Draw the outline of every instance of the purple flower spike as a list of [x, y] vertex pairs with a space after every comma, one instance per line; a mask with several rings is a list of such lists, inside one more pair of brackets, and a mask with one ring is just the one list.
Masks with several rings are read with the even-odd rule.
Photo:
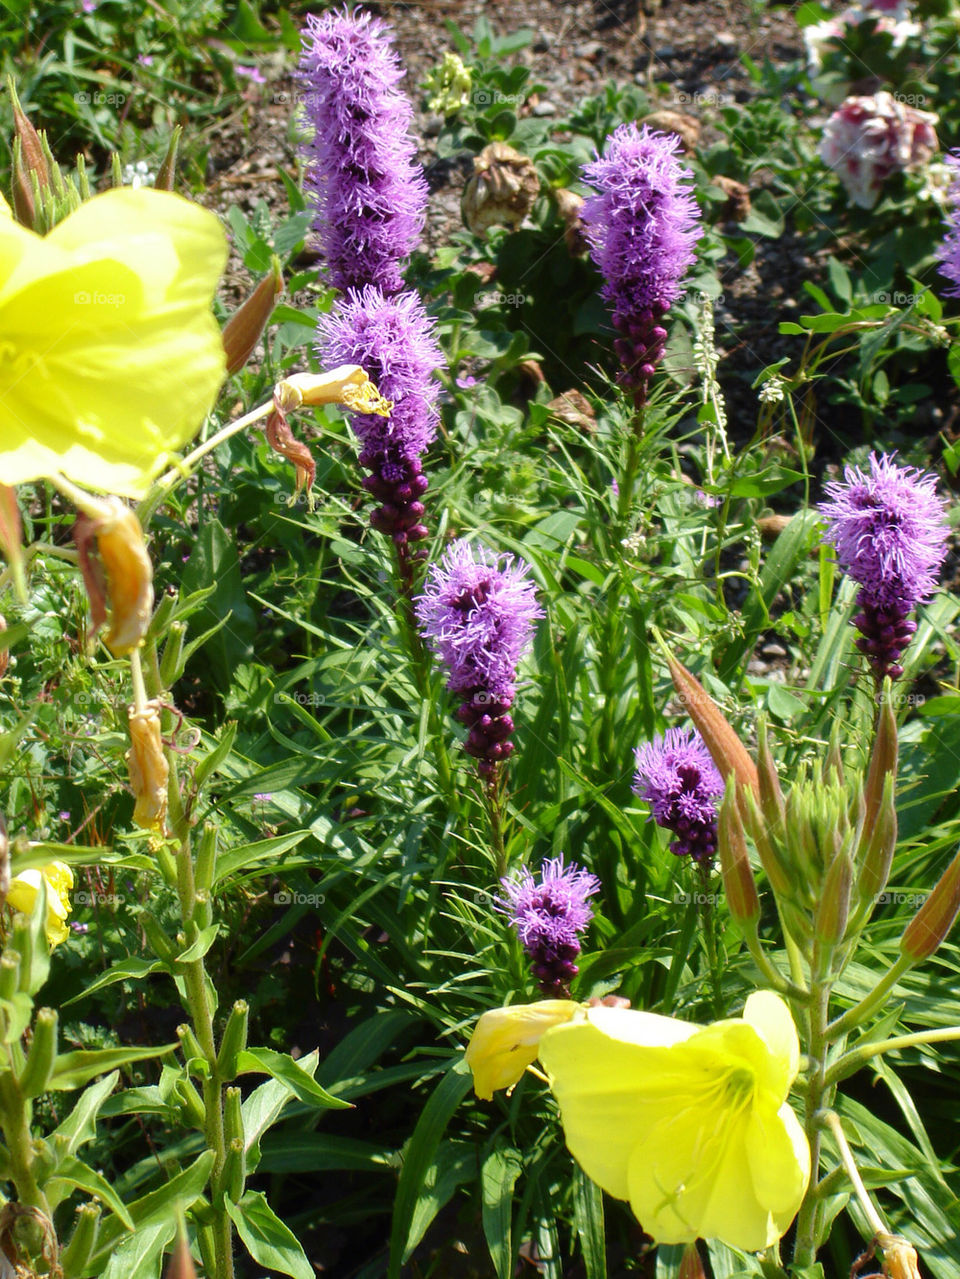
[[951, 282], [951, 286], [943, 290], [945, 296], [960, 297], [960, 151], [955, 151], [946, 156], [946, 162], [953, 169], [953, 178], [948, 195], [950, 210], [948, 216], [948, 230], [943, 242], [936, 251], [940, 262], [939, 272]]
[[400, 264], [416, 246], [423, 224], [427, 198], [426, 181], [415, 162], [416, 147], [410, 132], [413, 114], [410, 102], [396, 86], [405, 73], [392, 46], [389, 26], [365, 13], [327, 12], [320, 16], [307, 15], [299, 78], [304, 87], [307, 114], [315, 133], [306, 150], [306, 185], [312, 194], [317, 232], [333, 285], [342, 290], [371, 283], [392, 294], [403, 288]]
[[498, 902], [498, 908], [507, 913], [521, 943], [531, 960], [534, 974], [543, 993], [554, 998], [568, 998], [570, 982], [579, 970], [574, 962], [581, 949], [580, 938], [594, 913], [586, 900], [600, 890], [600, 882], [594, 875], [573, 864], [565, 867], [562, 857], [543, 862], [539, 883], [527, 868], [501, 881], [506, 897]]
[[531, 643], [535, 620], [544, 615], [536, 602], [536, 585], [528, 579], [529, 566], [510, 555], [500, 555], [461, 539], [449, 545], [439, 565], [431, 565], [423, 593], [415, 599], [416, 614], [423, 635], [449, 671], [448, 690], [465, 696], [456, 716], [471, 729], [464, 749], [478, 760], [480, 774], [489, 779], [495, 778], [498, 765], [512, 753], [513, 718], [508, 714], [514, 700], [517, 665]]
[[602, 295], [613, 311], [613, 323], [622, 335], [615, 347], [624, 369], [620, 381], [632, 391], [638, 407], [644, 402], [647, 385], [664, 350], [667, 334], [660, 322], [665, 313], [683, 293], [682, 279], [694, 259], [694, 246], [702, 233], [699, 210], [692, 192], [684, 185], [693, 176], [676, 157], [682, 140], [675, 134], [666, 135], [632, 123], [619, 126], [608, 140], [606, 155], [583, 167], [583, 179], [598, 191], [584, 202], [580, 217], [594, 262], [605, 278]]
[[856, 644], [867, 657], [878, 683], [887, 675], [896, 679], [904, 670], [898, 662], [917, 626], [909, 615], [936, 590], [938, 572], [946, 553], [947, 529], [943, 501], [935, 494], [936, 477], [895, 463], [892, 456], [871, 454], [869, 475], [855, 467], [845, 467], [845, 481], [826, 484], [825, 491], [831, 500], [818, 506], [829, 527], [825, 539], [834, 545], [841, 568], [861, 586], [857, 599], [861, 612], [853, 619], [861, 635]]
[[677, 856], [689, 855], [697, 863], [709, 864], [715, 853], [717, 844], [717, 800], [725, 790], [723, 779], [699, 733], [692, 729], [673, 728], [635, 751], [637, 770], [632, 788], [642, 798], [650, 803], [653, 816], [658, 825], [672, 830], [677, 837], [670, 847]]
[[431, 375], [444, 360], [421, 300], [413, 291], [386, 297], [377, 287], [369, 286], [360, 291], [350, 290], [329, 315], [320, 318], [318, 355], [324, 368], [353, 363], [363, 368], [385, 398], [394, 403], [389, 417], [366, 414], [351, 414], [351, 424], [361, 443], [360, 465], [371, 473], [363, 481], [365, 487], [382, 505], [371, 515], [371, 525], [390, 535], [401, 548], [428, 535], [422, 522], [424, 506], [420, 499], [429, 486], [419, 458], [435, 436], [438, 417], [436, 402], [440, 387]]

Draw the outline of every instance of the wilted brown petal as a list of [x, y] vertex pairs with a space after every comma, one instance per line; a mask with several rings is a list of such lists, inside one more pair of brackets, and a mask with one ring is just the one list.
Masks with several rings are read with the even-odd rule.
[[[79, 562], [91, 606], [92, 626], [94, 634], [103, 623], [109, 606], [110, 626], [106, 638], [107, 645], [116, 656], [123, 656], [137, 647], [145, 635], [152, 614], [154, 599], [151, 562], [147, 553], [142, 529], [135, 513], [117, 498], [110, 497], [98, 501], [104, 513], [98, 519], [82, 513], [73, 527]], [[92, 553], [95, 539], [96, 558]]]
[[159, 700], [148, 701], [140, 712], [132, 706], [128, 708], [128, 715], [131, 747], [126, 756], [129, 772], [131, 789], [135, 798], [134, 823], [143, 829], [163, 832], [167, 806], [167, 788], [169, 768], [162, 746]]

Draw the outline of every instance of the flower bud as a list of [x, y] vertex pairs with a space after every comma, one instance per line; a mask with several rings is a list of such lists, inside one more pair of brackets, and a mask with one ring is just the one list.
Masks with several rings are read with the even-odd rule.
[[[188, 1068], [191, 1061], [197, 1060], [206, 1061], [206, 1057], [192, 1028], [188, 1023], [183, 1023], [177, 1027], [177, 1033]], [[195, 1069], [190, 1073], [196, 1073]]]
[[701, 735], [715, 763], [725, 780], [732, 774], [736, 776], [739, 785], [759, 793], [758, 769], [720, 709], [697, 680], [667, 649], [663, 650], [677, 694]]
[[77, 1210], [75, 1227], [69, 1242], [60, 1255], [59, 1261], [63, 1275], [78, 1275], [86, 1270], [93, 1255], [97, 1239], [101, 1209], [99, 1203], [94, 1200], [82, 1204]]
[[681, 1260], [677, 1279], [706, 1279], [706, 1276], [696, 1242], [686, 1244]]
[[868, 771], [864, 796], [866, 808], [865, 819], [865, 829], [871, 831], [876, 824], [883, 801], [885, 780], [888, 774], [896, 780], [898, 757], [898, 740], [896, 720], [891, 702], [891, 683], [888, 675], [884, 680], [875, 738]]
[[249, 1009], [246, 1001], [238, 1000], [233, 1007], [223, 1034], [217, 1058], [217, 1074], [223, 1080], [229, 1082], [235, 1078], [237, 1073], [237, 1056], [246, 1046]]
[[174, 1082], [174, 1094], [182, 1109], [184, 1115], [188, 1123], [202, 1131], [206, 1128], [206, 1110], [202, 1097], [190, 1078], [182, 1076]]
[[[770, 831], [761, 813], [758, 800], [752, 791], [744, 791], [747, 816], [747, 826], [754, 840], [760, 862], [772, 890], [780, 898], [789, 896], [793, 885], [784, 863], [780, 850], [780, 842]], [[782, 837], [783, 823], [779, 822], [779, 830]]]
[[18, 1088], [22, 1096], [29, 1099], [47, 1091], [57, 1055], [58, 1025], [58, 1014], [54, 1009], [42, 1008], [36, 1014], [32, 1040], [24, 1067], [17, 1081]]
[[718, 849], [725, 894], [732, 917], [743, 926], [755, 928], [760, 916], [760, 905], [737, 801], [735, 776], [727, 780], [727, 788], [719, 814], [718, 831]]
[[865, 823], [863, 827], [858, 858], [861, 866], [858, 888], [861, 903], [872, 902], [885, 888], [888, 880], [897, 839], [898, 827], [894, 796], [895, 784], [894, 776], [888, 772], [884, 780], [881, 804], [872, 828]]
[[229, 1197], [235, 1204], [243, 1197], [246, 1177], [246, 1155], [244, 1142], [242, 1138], [235, 1138], [229, 1142], [223, 1173], [223, 1180]]
[[[74, 529], [80, 567], [91, 605], [92, 629], [95, 634], [106, 617], [106, 604], [110, 610], [110, 626], [104, 641], [115, 656], [124, 656], [139, 646], [148, 628], [153, 608], [152, 566], [145, 547], [143, 531], [134, 511], [117, 498], [110, 497], [94, 502], [91, 508], [99, 511], [97, 518], [85, 513], [78, 516]], [[96, 538], [97, 560], [91, 555], [91, 545]]]
[[226, 360], [227, 375], [233, 375], [245, 366], [256, 347], [273, 311], [277, 299], [283, 292], [283, 275], [280, 261], [275, 255], [271, 260], [271, 272], [262, 279], [250, 295], [228, 320], [222, 332], [222, 339]]
[[316, 473], [316, 464], [310, 450], [303, 442], [295, 439], [284, 411], [275, 407], [267, 419], [265, 429], [266, 439], [272, 449], [294, 465], [295, 469], [295, 495], [304, 490], [310, 496]]
[[21, 957], [17, 951], [7, 948], [0, 955], [0, 1000], [9, 1002], [17, 992], [19, 983], [19, 969]]
[[155, 189], [172, 192], [174, 189], [175, 173], [179, 144], [182, 133], [182, 126], [176, 125], [172, 131], [166, 154], [157, 172], [154, 184]]
[[160, 664], [160, 677], [164, 688], [169, 689], [181, 676], [185, 667], [184, 646], [187, 629], [186, 623], [175, 621], [170, 624]]
[[22, 541], [22, 522], [14, 488], [0, 483], [0, 552], [9, 564], [16, 592], [22, 602], [26, 602], [27, 598]]
[[819, 940], [827, 947], [837, 946], [843, 939], [847, 925], [853, 878], [853, 864], [847, 848], [842, 848], [833, 859], [828, 868], [819, 897], [814, 920], [814, 931]]
[[182, 1225], [179, 1230], [176, 1244], [172, 1254], [165, 1279], [196, 1279], [196, 1272]]
[[128, 707], [128, 716], [131, 746], [126, 755], [130, 779], [130, 785], [136, 801], [133, 820], [140, 828], [162, 833], [166, 816], [169, 767], [163, 751], [159, 701], [148, 701], [140, 712], [133, 706]]
[[36, 229], [36, 203], [34, 195], [34, 179], [42, 192], [50, 187], [50, 172], [40, 136], [23, 111], [14, 87], [12, 78], [8, 76], [8, 88], [13, 106], [15, 135], [13, 145], [13, 190], [14, 210], [18, 223], [32, 230]]
[[[4, 677], [7, 671], [9, 663], [9, 647], [4, 643], [0, 649], [0, 680]], [[0, 614], [0, 638], [7, 629], [6, 619]]]
[[912, 920], [908, 923], [900, 942], [900, 952], [915, 963], [931, 956], [948, 935], [960, 910], [960, 853], [958, 853], [948, 867]]
[[474, 160], [474, 172], [466, 184], [461, 203], [462, 216], [465, 224], [472, 233], [483, 235], [493, 226], [499, 225], [515, 229], [531, 210], [540, 190], [540, 180], [533, 162], [503, 141], [496, 141], [486, 146]]

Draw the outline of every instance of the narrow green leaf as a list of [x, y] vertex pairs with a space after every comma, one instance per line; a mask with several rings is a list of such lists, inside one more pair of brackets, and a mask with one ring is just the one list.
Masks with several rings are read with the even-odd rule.
[[351, 1108], [350, 1103], [332, 1095], [322, 1087], [290, 1056], [270, 1049], [246, 1049], [238, 1054], [238, 1074], [265, 1073], [283, 1082], [300, 1100], [318, 1106], [337, 1109]]
[[162, 1046], [139, 1048], [117, 1048], [73, 1051], [58, 1056], [49, 1085], [51, 1091], [70, 1090], [81, 1087], [99, 1074], [130, 1063], [162, 1056], [176, 1049], [177, 1043]]
[[577, 1166], [574, 1175], [574, 1222], [582, 1249], [587, 1279], [606, 1279], [605, 1229], [602, 1190]]
[[523, 1161], [519, 1151], [512, 1148], [493, 1149], [485, 1160], [481, 1172], [482, 1204], [482, 1222], [485, 1236], [497, 1279], [511, 1279], [513, 1272], [512, 1243], [512, 1207], [514, 1186], [523, 1169]]

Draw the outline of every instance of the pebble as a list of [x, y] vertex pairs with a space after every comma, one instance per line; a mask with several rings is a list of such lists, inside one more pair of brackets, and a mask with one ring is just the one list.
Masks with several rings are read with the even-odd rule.
[[732, 33], [728, 31], [720, 31], [715, 34], [714, 39], [715, 43], [723, 47], [733, 47], [737, 45], [738, 41], [736, 36]]
[[587, 60], [592, 60], [597, 58], [603, 53], [603, 46], [601, 42], [597, 41], [591, 41], [580, 45], [576, 46], [573, 51], [575, 57]]
[[771, 658], [784, 658], [788, 656], [788, 651], [780, 644], [775, 642], [771, 642], [764, 645], [761, 649], [761, 653], [764, 657]]
[[532, 108], [532, 114], [537, 117], [543, 117], [552, 116], [557, 113], [557, 107], [551, 102], [546, 100], [536, 103]]

